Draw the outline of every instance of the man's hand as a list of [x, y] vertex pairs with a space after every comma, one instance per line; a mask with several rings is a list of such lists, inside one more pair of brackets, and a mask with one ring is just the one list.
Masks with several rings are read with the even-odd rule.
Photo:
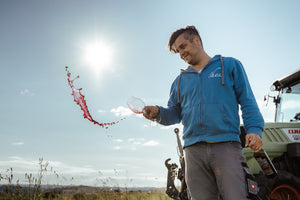
[[157, 116], [158, 116], [159, 112], [159, 107], [157, 106], [145, 106], [143, 109], [143, 116], [148, 119], [154, 121]]
[[247, 133], [245, 140], [246, 138], [245, 143], [245, 147], [249, 147], [251, 148], [253, 152], [259, 152], [261, 150], [263, 143], [261, 138], [258, 134], [254, 133], [249, 133], [248, 135]]

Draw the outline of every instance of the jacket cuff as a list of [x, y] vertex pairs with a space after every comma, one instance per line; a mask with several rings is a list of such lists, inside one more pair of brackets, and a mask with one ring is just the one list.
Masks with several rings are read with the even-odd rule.
[[155, 121], [158, 123], [160, 123], [162, 118], [161, 115], [162, 111], [161, 113], [162, 107], [157, 105], [155, 106], [158, 107], [159, 111], [158, 115], [155, 117]]
[[258, 134], [261, 138], [262, 136], [262, 132], [261, 128], [254, 127], [250, 127], [247, 131], [247, 134], [251, 133], [255, 133]]

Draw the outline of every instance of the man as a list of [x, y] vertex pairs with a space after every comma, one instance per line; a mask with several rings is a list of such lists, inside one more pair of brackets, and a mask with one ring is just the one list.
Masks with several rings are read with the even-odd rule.
[[258, 152], [262, 146], [262, 141], [261, 137], [264, 126], [264, 121], [258, 107], [242, 64], [234, 58], [217, 55], [212, 58], [204, 51], [201, 38], [197, 30], [194, 26], [188, 26], [174, 32], [170, 37], [168, 47], [171, 52], [175, 53], [179, 53], [180, 57], [188, 64], [188, 68], [182, 71], [172, 84], [167, 108], [156, 106], [148, 106], [144, 107], [143, 114], [147, 119], [156, 120], [163, 125], [169, 125], [182, 122], [184, 128], [183, 132], [184, 148], [186, 167], [186, 183], [192, 200], [217, 199], [219, 195], [225, 200], [242, 200], [247, 199], [246, 183], [242, 163], [246, 161], [242, 151], [239, 137], [240, 133], [239, 106], [241, 107], [243, 120], [246, 131], [246, 146], [249, 146], [254, 152]]

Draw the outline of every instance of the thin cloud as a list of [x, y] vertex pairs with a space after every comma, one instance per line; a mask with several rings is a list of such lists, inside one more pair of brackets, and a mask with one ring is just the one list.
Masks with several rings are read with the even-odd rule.
[[121, 139], [114, 139], [113, 141], [118, 143], [122, 143], [124, 141]]
[[146, 141], [145, 138], [129, 138], [125, 141], [118, 139], [117, 139], [113, 141], [119, 144], [111, 148], [115, 149], [113, 150], [118, 150], [122, 149], [123, 150], [127, 150], [136, 151], [139, 147], [143, 147], [156, 146], [160, 144], [158, 141], [152, 140]]
[[133, 112], [128, 108], [121, 106], [119, 106], [119, 107], [111, 109], [110, 112], [114, 113], [116, 116], [129, 116], [133, 114]]
[[[24, 158], [16, 156], [12, 156], [8, 158], [10, 159], [9, 160], [3, 161], [0, 160], [0, 167], [3, 168], [7, 167], [8, 168], [12, 168], [14, 169], [14, 173], [21, 174], [27, 173], [29, 168], [32, 172], [36, 172], [39, 168], [39, 161], [37, 158], [36, 160]], [[48, 163], [49, 169], [52, 168], [56, 171], [60, 173], [69, 174], [85, 174], [94, 173], [98, 171], [89, 166], [78, 167], [78, 166], [71, 165], [57, 161], [45, 161], [44, 159], [43, 163]]]
[[36, 160], [30, 160], [26, 159], [16, 156], [10, 156], [9, 159], [4, 161], [0, 160], [0, 167], [3, 167], [22, 168], [26, 169], [31, 168], [38, 168], [38, 161]]
[[25, 96], [32, 96], [35, 94], [33, 92], [28, 89], [24, 89], [20, 91], [20, 95]]
[[155, 146], [159, 145], [159, 142], [152, 140], [149, 141], [143, 144], [143, 146]]
[[136, 147], [130, 147], [129, 150], [134, 151], [138, 150], [137, 149]]
[[142, 143], [138, 141], [135, 141], [131, 144], [136, 145], [140, 145]]
[[116, 150], [120, 150], [122, 148], [119, 146], [114, 146], [113, 149]]
[[130, 138], [129, 137], [128, 142], [133, 143], [141, 142], [145, 141], [145, 138]]
[[11, 145], [16, 146], [20, 146], [24, 145], [24, 142], [14, 142], [12, 143], [11, 144]]

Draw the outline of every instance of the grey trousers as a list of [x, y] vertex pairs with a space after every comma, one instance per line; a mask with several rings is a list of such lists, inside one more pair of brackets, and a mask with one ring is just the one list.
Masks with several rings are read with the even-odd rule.
[[196, 144], [189, 146], [184, 149], [186, 170], [186, 182], [192, 200], [218, 200], [219, 196], [221, 196], [223, 200], [246, 200], [247, 196], [245, 174], [241, 163], [246, 160], [239, 142], [235, 142], [209, 143], [201, 142]]

